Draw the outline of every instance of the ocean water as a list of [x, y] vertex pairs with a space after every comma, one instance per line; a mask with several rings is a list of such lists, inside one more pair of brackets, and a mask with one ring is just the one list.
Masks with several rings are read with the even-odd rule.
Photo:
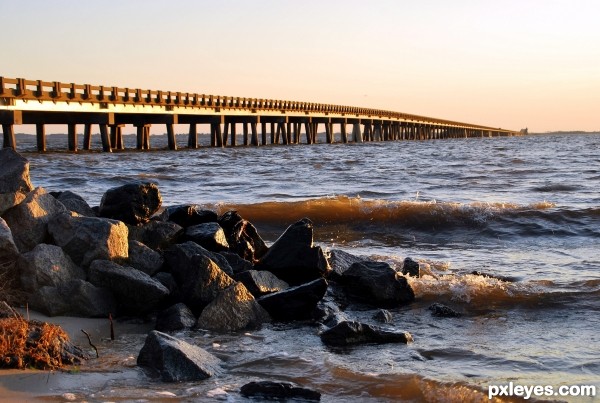
[[[129, 334], [107, 348], [111, 359], [93, 363], [76, 386], [56, 386], [55, 394], [70, 392], [85, 400], [161, 400], [167, 391], [185, 400], [242, 401], [236, 391], [251, 380], [288, 380], [323, 392], [323, 401], [485, 401], [490, 384], [553, 385], [600, 385], [600, 135], [567, 134], [471, 139], [223, 148], [204, 147], [196, 150], [136, 152], [24, 153], [31, 163], [32, 182], [51, 191], [71, 190], [83, 196], [91, 205], [98, 205], [105, 189], [135, 180], [157, 182], [165, 204], [194, 203], [223, 212], [233, 208], [256, 226], [265, 240], [272, 243], [288, 225], [306, 216], [315, 223], [315, 242], [327, 250], [338, 248], [351, 253], [370, 256], [399, 267], [407, 255], [418, 261], [427, 275], [410, 281], [418, 298], [414, 304], [391, 310], [395, 320], [389, 327], [410, 332], [416, 341], [408, 345], [368, 345], [341, 351], [328, 349], [320, 343], [317, 327], [268, 324], [260, 330], [238, 334], [187, 333], [179, 335], [224, 358], [227, 370], [223, 376], [197, 383], [169, 385], [149, 381], [132, 363], [130, 355], [142, 345], [144, 335]], [[434, 302], [444, 303], [464, 314], [459, 318], [434, 318], [426, 308]], [[374, 311], [352, 308], [347, 315], [369, 322]], [[19, 138], [20, 150], [33, 149], [35, 138]], [[49, 148], [65, 148], [66, 140], [60, 136], [51, 138]], [[85, 382], [86, 373], [107, 374], [102, 382]], [[599, 398], [551, 397], [544, 399], [589, 402]], [[153, 146], [161, 147], [165, 139], [152, 137]], [[473, 275], [473, 270], [488, 273], [498, 278]]]

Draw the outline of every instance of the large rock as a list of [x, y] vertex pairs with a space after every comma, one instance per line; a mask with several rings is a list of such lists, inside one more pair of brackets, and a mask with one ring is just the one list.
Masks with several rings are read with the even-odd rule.
[[317, 323], [323, 325], [327, 327], [332, 327], [344, 321], [349, 320], [346, 314], [342, 312], [340, 308], [330, 296], [325, 296], [322, 300], [318, 302], [316, 306], [311, 315], [311, 318]]
[[185, 231], [185, 238], [198, 244], [210, 251], [214, 251], [216, 252], [228, 250], [229, 246], [223, 230], [217, 222], [209, 222], [188, 227]]
[[0, 215], [3, 215], [6, 211], [20, 203], [33, 188], [30, 181], [29, 170], [29, 162], [23, 157], [11, 148], [0, 149], [0, 181]]
[[407, 332], [402, 332], [390, 331], [374, 326], [354, 321], [344, 321], [331, 328], [324, 331], [320, 336], [323, 343], [330, 346], [347, 346], [359, 344], [372, 343], [382, 344], [385, 343], [408, 343], [413, 341], [411, 334]]
[[270, 248], [264, 256], [256, 266], [256, 270], [268, 270], [291, 285], [297, 285], [305, 283], [321, 277], [326, 277], [331, 270], [324, 254], [321, 248], [313, 246], [313, 227], [312, 223], [309, 219], [305, 218], [290, 226], [286, 230]]
[[321, 278], [311, 282], [282, 291], [265, 295], [257, 300], [262, 307], [270, 314], [273, 319], [281, 321], [286, 321], [306, 319], [310, 318], [318, 302], [322, 299], [326, 292], [328, 285], [325, 279]]
[[220, 372], [220, 360], [203, 349], [163, 333], [156, 331], [151, 331], [147, 337], [145, 343], [138, 356], [137, 361], [138, 365], [155, 371], [164, 382], [177, 382], [196, 381], [206, 379]]
[[16, 267], [20, 277], [21, 284], [24, 290], [29, 292], [33, 292], [44, 286], [59, 286], [72, 280], [79, 279], [84, 280], [86, 276], [84, 270], [74, 264], [72, 260], [63, 251], [59, 246], [44, 244], [39, 244], [29, 252], [22, 254], [18, 260]]
[[48, 229], [55, 243], [63, 249], [73, 260], [77, 264], [85, 268], [89, 266], [92, 261], [100, 259], [121, 261], [128, 258], [128, 228], [123, 222], [103, 218], [85, 217], [80, 216], [74, 217], [67, 213], [63, 213], [53, 216], [48, 225]]
[[253, 296], [257, 298], [267, 294], [282, 291], [289, 288], [289, 285], [285, 282], [279, 279], [274, 275], [267, 271], [248, 270], [237, 274], [234, 277], [236, 280], [242, 282], [244, 285]]
[[235, 253], [229, 252], [220, 252], [219, 254], [223, 256], [231, 268], [232, 270], [232, 274], [237, 274], [245, 271], [254, 269], [254, 264], [244, 259]]
[[131, 225], [136, 225], [148, 222], [151, 216], [160, 208], [162, 201], [160, 193], [156, 184], [147, 182], [132, 183], [110, 189], [103, 195], [100, 206], [99, 215], [103, 217], [119, 220]]
[[119, 309], [121, 313], [132, 315], [142, 315], [150, 312], [159, 307], [162, 302], [168, 297], [169, 291], [165, 286], [145, 273], [134, 268], [121, 266], [113, 262], [105, 260], [95, 260], [90, 266], [89, 277], [89, 281], [93, 284], [99, 287], [105, 287], [112, 291], [119, 305]]
[[203, 310], [198, 320], [197, 327], [205, 329], [223, 332], [228, 331], [237, 331], [249, 328], [258, 328], [263, 323], [270, 320], [268, 313], [259, 305], [242, 283], [236, 283], [218, 294], [213, 301], [208, 304]]
[[349, 269], [351, 265], [355, 263], [359, 263], [365, 261], [372, 261], [371, 259], [364, 257], [353, 255], [349, 253], [342, 250], [336, 249], [332, 249], [329, 254], [328, 260], [332, 270], [329, 276], [332, 280], [338, 281], [340, 280], [344, 272]]
[[447, 306], [443, 304], [439, 303], [434, 303], [427, 308], [431, 311], [432, 316], [439, 317], [453, 318], [454, 317], [461, 317], [462, 314]]
[[189, 241], [181, 244], [174, 245], [164, 252], [164, 256], [167, 264], [165, 265], [173, 272], [180, 272], [180, 266], [187, 267], [192, 256], [197, 255], [206, 257], [213, 261], [223, 271], [231, 277], [233, 274], [233, 270], [225, 257], [219, 253], [209, 251], [194, 242]]
[[0, 217], [0, 267], [4, 264], [15, 262], [19, 254], [18, 248], [15, 243], [10, 229], [4, 220]]
[[411, 276], [416, 277], [420, 277], [420, 266], [418, 262], [409, 257], [408, 257], [404, 259], [402, 267], [402, 274]]
[[182, 227], [174, 223], [152, 220], [148, 223], [141, 226], [129, 226], [129, 239], [138, 241], [155, 250], [166, 249], [170, 246], [178, 241], [184, 231]]
[[80, 215], [90, 217], [96, 217], [96, 213], [82, 197], [70, 191], [59, 192], [54, 196], [70, 211], [78, 213]]
[[240, 395], [253, 399], [266, 400], [287, 401], [291, 399], [291, 401], [320, 401], [321, 395], [319, 392], [309, 389], [301, 387], [289, 382], [259, 381], [261, 382], [251, 382], [242, 386], [240, 390]]
[[200, 206], [193, 204], [188, 204], [184, 205], [178, 205], [165, 208], [159, 217], [164, 221], [170, 221], [184, 228], [200, 224], [211, 222], [217, 222], [218, 217], [217, 213], [209, 210], [200, 209]]
[[183, 303], [178, 303], [161, 312], [157, 316], [155, 329], [162, 332], [169, 332], [192, 328], [196, 323], [196, 318], [192, 311]]
[[364, 262], [352, 264], [350, 268], [343, 273], [341, 281], [350, 297], [362, 302], [378, 307], [394, 307], [411, 302], [415, 299], [414, 293], [407, 281], [401, 274], [396, 272], [390, 265], [384, 262], [374, 262], [364, 261]]
[[107, 318], [109, 314], [116, 312], [116, 302], [112, 292], [105, 288], [97, 287], [90, 283], [83, 280], [73, 280], [55, 287], [51, 286], [45, 286], [33, 293], [29, 300], [29, 306], [30, 308], [50, 316], [68, 316], [100, 318]]
[[236, 211], [228, 211], [218, 218], [218, 222], [223, 229], [225, 233], [230, 249], [241, 257], [249, 261], [253, 262], [263, 257], [268, 249], [255, 227], [248, 221], [243, 219]]
[[58, 201], [42, 188], [36, 188], [34, 191], [30, 192], [22, 202], [5, 213], [4, 218], [6, 222], [11, 229], [15, 243], [21, 253], [26, 252], [34, 248], [38, 244], [48, 242], [48, 223], [52, 217], [62, 212], [67, 212], [66, 208]]
[[141, 243], [137, 241], [129, 241], [128, 248], [128, 264], [133, 267], [146, 273], [152, 276], [160, 270], [164, 262], [164, 259], [161, 254]]

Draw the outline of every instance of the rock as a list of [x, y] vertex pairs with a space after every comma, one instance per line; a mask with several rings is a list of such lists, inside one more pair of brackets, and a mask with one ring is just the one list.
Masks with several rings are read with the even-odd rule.
[[252, 398], [274, 400], [285, 400], [289, 399], [305, 401], [320, 401], [321, 395], [319, 392], [305, 388], [299, 387], [292, 383], [286, 382], [259, 381], [261, 382], [251, 382], [242, 386], [240, 390], [241, 395], [245, 397]]
[[219, 254], [224, 257], [227, 262], [233, 271], [231, 275], [254, 269], [254, 265], [250, 262], [242, 258], [235, 253], [229, 252], [220, 252]]
[[231, 250], [244, 259], [253, 262], [263, 257], [268, 249], [255, 227], [249, 221], [245, 220], [235, 211], [229, 211], [220, 216], [218, 221], [224, 231]]
[[225, 233], [218, 223], [210, 222], [188, 227], [185, 231], [185, 238], [198, 244], [210, 251], [215, 251], [215, 252], [227, 250], [230, 248], [225, 237]]
[[137, 365], [156, 371], [164, 382], [177, 382], [196, 381], [206, 379], [220, 372], [220, 360], [201, 348], [190, 344], [161, 332], [155, 331], [151, 331], [147, 337], [145, 343], [138, 356], [137, 361]]
[[169, 290], [162, 284], [145, 273], [130, 267], [124, 267], [110, 261], [104, 260], [94, 260], [90, 266], [89, 277], [89, 281], [98, 287], [105, 287], [112, 291], [118, 303], [120, 313], [129, 314], [137, 316], [148, 313], [159, 307], [159, 305], [169, 296]]
[[34, 248], [38, 244], [48, 242], [48, 223], [52, 217], [61, 212], [66, 212], [66, 208], [62, 204], [49, 194], [42, 188], [36, 188], [34, 191], [30, 192], [22, 202], [9, 210], [4, 214], [4, 218], [7, 224], [11, 229], [14, 240], [20, 252], [26, 252]]
[[255, 267], [258, 270], [268, 270], [291, 285], [299, 285], [322, 277], [326, 277], [331, 270], [323, 252], [321, 248], [313, 246], [313, 226], [311, 221], [305, 218], [290, 226], [286, 230], [272, 246]]
[[432, 315], [436, 317], [448, 317], [446, 318], [455, 317], [460, 317], [463, 315], [462, 314], [443, 304], [439, 303], [434, 303], [428, 307], [428, 310], [430, 310]]
[[153, 220], [146, 224], [141, 226], [129, 226], [129, 239], [138, 241], [155, 250], [163, 250], [176, 243], [185, 230], [182, 227], [174, 223]]
[[129, 265], [151, 276], [158, 272], [162, 267], [164, 260], [161, 254], [153, 250], [142, 243], [135, 241], [129, 241], [128, 246], [128, 254], [129, 256], [128, 261]]
[[21, 285], [26, 292], [33, 292], [44, 286], [59, 286], [72, 280], [79, 279], [84, 280], [86, 276], [85, 272], [72, 261], [63, 251], [60, 247], [46, 244], [39, 244], [29, 252], [22, 254], [18, 260], [16, 268], [20, 276]]
[[154, 278], [166, 287], [170, 292], [170, 296], [172, 296], [179, 293], [179, 289], [177, 284], [171, 273], [163, 272], [158, 272], [160, 273], [156, 273], [153, 277]]
[[373, 261], [367, 257], [356, 256], [341, 250], [337, 249], [332, 249], [329, 254], [328, 260], [332, 270], [329, 277], [335, 281], [339, 281], [344, 272], [350, 268], [353, 263], [359, 263], [365, 261]]
[[269, 315], [255, 300], [242, 283], [236, 283], [222, 291], [203, 309], [201, 314], [198, 319], [197, 326], [199, 328], [222, 332], [237, 331], [250, 328], [254, 329], [260, 327], [262, 323], [270, 321]]
[[393, 318], [392, 313], [385, 309], [379, 309], [373, 317], [373, 319], [377, 321], [385, 324], [389, 324], [393, 322]]
[[169, 332], [192, 328], [196, 323], [196, 318], [191, 310], [183, 303], [178, 303], [159, 313], [157, 317], [155, 329], [162, 332]]
[[69, 306], [58, 288], [53, 286], [44, 286], [34, 292], [29, 298], [28, 303], [30, 308], [51, 317], [56, 316], [64, 316], [69, 309]]
[[285, 282], [279, 279], [274, 275], [267, 271], [247, 270], [249, 271], [242, 272], [234, 276], [235, 280], [242, 282], [254, 297], [258, 297], [275, 292], [278, 292], [289, 288], [289, 285]]
[[519, 277], [505, 276], [497, 275], [479, 271], [472, 271], [470, 274], [478, 276], [486, 277], [506, 282], [514, 282], [519, 281]]
[[344, 321], [331, 328], [324, 331], [320, 336], [323, 343], [330, 346], [346, 346], [369, 343], [375, 343], [379, 344], [388, 343], [408, 343], [414, 341], [409, 332], [398, 332], [390, 331], [374, 326], [353, 321]]
[[93, 260], [114, 260], [119, 261], [128, 258], [128, 229], [124, 223], [110, 219], [80, 216], [74, 217], [67, 212], [55, 215], [48, 223], [48, 229], [56, 245], [60, 246], [71, 258], [75, 263], [85, 268], [89, 266]]
[[0, 215], [3, 215], [6, 211], [20, 203], [33, 188], [30, 181], [29, 168], [29, 162], [23, 157], [11, 148], [0, 149], [0, 165], [3, 169], [0, 169]]
[[0, 266], [13, 262], [15, 262], [19, 255], [18, 249], [15, 243], [10, 229], [4, 220], [5, 219], [0, 218]]
[[284, 290], [279, 292], [268, 294], [257, 299], [258, 303], [270, 314], [273, 319], [281, 321], [286, 321], [306, 319], [310, 317], [318, 302], [322, 299], [326, 292], [328, 285], [325, 279], [321, 278], [311, 282]]
[[131, 225], [136, 225], [148, 222], [151, 216], [160, 208], [162, 201], [160, 193], [156, 184], [147, 182], [131, 183], [121, 186], [109, 189], [103, 196], [100, 205], [99, 216], [119, 220]]
[[402, 274], [411, 276], [416, 277], [420, 277], [420, 268], [419, 263], [415, 261], [412, 258], [408, 257], [404, 259], [402, 269]]
[[193, 242], [189, 241], [184, 243], [173, 246], [164, 252], [167, 267], [171, 269], [171, 272], [178, 271], [178, 266], [189, 264], [189, 261], [193, 255], [197, 255], [204, 256], [216, 263], [219, 268], [229, 275], [233, 275], [233, 270], [224, 256], [218, 253], [211, 252]]
[[202, 209], [197, 205], [193, 204], [189, 205], [179, 205], [167, 207], [161, 214], [160, 216], [163, 221], [170, 221], [184, 228], [200, 224], [211, 222], [217, 222], [218, 216], [216, 212]]
[[93, 209], [89, 205], [82, 197], [70, 191], [64, 191], [54, 195], [57, 199], [59, 201], [65, 206], [67, 210], [78, 213], [80, 215], [90, 217], [95, 217], [97, 216]]
[[390, 265], [384, 262], [372, 262], [366, 261], [359, 263], [354, 263], [346, 270], [342, 276], [341, 283], [345, 286], [348, 296], [362, 302], [378, 307], [394, 307], [414, 301], [415, 296], [413, 291], [405, 278], [394, 270]]
[[204, 252], [208, 252], [200, 246], [192, 242], [185, 242], [187, 243], [175, 245], [165, 252], [165, 258], [173, 276], [179, 287], [183, 301], [195, 314], [199, 314], [219, 293], [235, 283], [235, 281], [227, 274]]
[[328, 327], [332, 327], [340, 323], [349, 319], [345, 313], [341, 311], [340, 307], [327, 295], [325, 298], [318, 302], [312, 314], [312, 319], [316, 322], [323, 325]]

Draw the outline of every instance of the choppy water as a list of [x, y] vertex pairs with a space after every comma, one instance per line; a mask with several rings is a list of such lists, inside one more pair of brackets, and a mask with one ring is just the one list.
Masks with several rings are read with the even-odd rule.
[[[158, 389], [189, 398], [236, 400], [235, 389], [247, 381], [261, 379], [289, 380], [323, 391], [325, 400], [484, 401], [488, 384], [509, 383], [555, 385], [595, 384], [600, 387], [600, 160], [600, 135], [549, 135], [521, 137], [353, 144], [284, 146], [117, 153], [30, 154], [32, 182], [49, 190], [71, 190], [84, 196], [91, 205], [98, 204], [105, 189], [136, 179], [158, 182], [165, 204], [196, 203], [221, 210], [235, 209], [257, 226], [263, 237], [272, 242], [292, 222], [307, 215], [316, 223], [316, 242], [327, 248], [341, 248], [352, 253], [374, 256], [398, 266], [407, 255], [419, 260], [430, 275], [411, 281], [417, 295], [417, 303], [395, 310], [393, 327], [411, 332], [416, 340], [412, 345], [365, 346], [342, 352], [325, 349], [312, 327], [292, 330], [285, 326], [268, 326], [247, 336], [186, 335], [227, 360], [228, 376], [201, 384], [168, 386], [151, 384], [148, 394], [135, 394], [150, 384], [141, 374], [126, 366], [124, 379], [110, 379], [110, 391], [77, 391], [82, 396], [98, 395], [115, 400], [142, 397], [153, 400]], [[445, 303], [466, 314], [463, 318], [434, 319], [426, 308], [435, 301]], [[468, 274], [475, 270], [513, 278], [513, 283]], [[370, 320], [373, 311], [350, 312], [359, 319]]]

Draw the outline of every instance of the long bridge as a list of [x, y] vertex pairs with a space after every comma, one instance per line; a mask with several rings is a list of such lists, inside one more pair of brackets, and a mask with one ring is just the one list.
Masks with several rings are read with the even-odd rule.
[[[123, 127], [130, 124], [137, 128], [137, 150], [150, 150], [150, 127], [154, 124], [166, 125], [168, 148], [175, 151], [178, 147], [174, 127], [177, 123], [189, 125], [188, 148], [198, 148], [198, 125], [209, 125], [210, 143], [213, 147], [238, 146], [237, 126], [241, 124], [244, 145], [251, 145], [316, 143], [319, 125], [324, 125], [326, 143], [443, 139], [519, 135], [515, 131], [385, 110], [295, 101], [249, 98], [166, 91], [125, 88], [0, 77], [0, 121], [3, 133], [3, 147], [17, 148], [14, 126], [26, 124], [36, 125], [37, 151], [46, 151], [46, 124], [68, 125], [68, 151], [78, 152], [78, 125], [83, 125], [83, 150], [91, 150], [92, 125], [98, 125], [103, 151], [124, 150]], [[333, 125], [339, 125], [339, 137], [337, 141]]]

